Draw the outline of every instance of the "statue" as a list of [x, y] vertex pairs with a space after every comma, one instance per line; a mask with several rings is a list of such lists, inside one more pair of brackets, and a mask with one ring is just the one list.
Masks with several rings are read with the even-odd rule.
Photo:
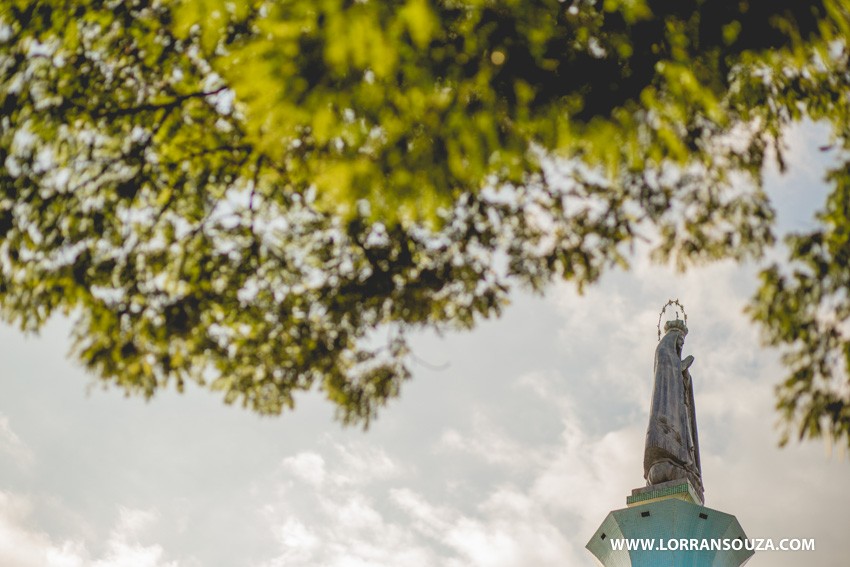
[[665, 334], [656, 349], [654, 367], [654, 382], [649, 423], [647, 431], [644, 459], [644, 475], [649, 485], [680, 479], [688, 479], [702, 501], [704, 491], [702, 482], [699, 447], [691, 376], [689, 369], [693, 362], [693, 356], [681, 358], [685, 337], [689, 331], [684, 321], [678, 319], [666, 322], [664, 328]]

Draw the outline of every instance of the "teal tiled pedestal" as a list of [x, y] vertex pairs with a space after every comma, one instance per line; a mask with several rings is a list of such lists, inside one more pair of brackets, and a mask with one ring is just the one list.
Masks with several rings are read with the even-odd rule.
[[[586, 546], [604, 567], [741, 567], [755, 553], [742, 545], [746, 536], [735, 516], [702, 506], [688, 482], [679, 481], [635, 490], [627, 500], [628, 507], [610, 512]], [[625, 539], [653, 541], [653, 549], [613, 549], [612, 540]], [[713, 541], [725, 543], [709, 550]], [[740, 546], [734, 540], [740, 540], [741, 549], [732, 549]], [[682, 540], [687, 540], [684, 546]]]

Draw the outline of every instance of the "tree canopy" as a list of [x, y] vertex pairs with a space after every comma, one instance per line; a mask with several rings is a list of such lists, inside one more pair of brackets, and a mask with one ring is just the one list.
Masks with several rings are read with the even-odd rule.
[[[472, 328], [477, 320], [499, 314], [513, 285], [541, 289], [555, 278], [573, 281], [580, 289], [613, 265], [627, 266], [635, 242], [648, 241], [656, 258], [683, 267], [715, 259], [760, 257], [774, 242], [773, 209], [761, 183], [765, 162], [774, 158], [784, 166], [782, 135], [789, 123], [805, 118], [828, 122], [843, 160], [849, 147], [850, 4], [844, 0], [754, 2], [710, 0], [353, 0], [183, 1], [8, 0], [0, 10], [0, 300], [3, 318], [35, 331], [57, 310], [76, 317], [74, 354], [98, 377], [149, 397], [159, 388], [192, 380], [224, 392], [225, 399], [271, 415], [293, 406], [295, 392], [318, 388], [336, 405], [344, 422], [367, 423], [410, 375], [406, 334], [413, 328]], [[770, 344], [783, 346], [790, 375], [776, 390], [788, 433], [850, 441], [850, 241], [850, 177], [846, 160], [827, 175], [833, 187], [815, 231], [788, 237], [789, 263], [767, 267], [749, 309]]]

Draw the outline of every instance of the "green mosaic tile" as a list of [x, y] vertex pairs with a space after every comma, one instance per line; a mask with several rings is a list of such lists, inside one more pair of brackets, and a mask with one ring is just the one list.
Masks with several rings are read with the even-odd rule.
[[689, 493], [688, 485], [685, 483], [670, 487], [667, 487], [630, 496], [627, 497], [627, 504], [631, 504], [643, 501], [662, 497], [666, 496], [670, 496], [681, 493]]

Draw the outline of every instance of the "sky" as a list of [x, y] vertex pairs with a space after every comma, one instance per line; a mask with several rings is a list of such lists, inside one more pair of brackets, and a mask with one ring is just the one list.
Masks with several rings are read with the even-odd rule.
[[[190, 387], [185, 394], [164, 391], [148, 402], [99, 386], [68, 356], [70, 321], [56, 317], [36, 337], [0, 326], [0, 563], [12, 567], [252, 567], [597, 566], [584, 546], [610, 510], [622, 508], [632, 489], [643, 486], [642, 455], [650, 401], [658, 312], [667, 300], [678, 298], [686, 307], [690, 331], [683, 351], [696, 357], [692, 367], [707, 506], [736, 516], [750, 538], [815, 538], [815, 552], [758, 552], [748, 567], [844, 566], [850, 547], [850, 460], [844, 450], [816, 441], [779, 448], [774, 387], [784, 374], [777, 352], [761, 346], [758, 331], [741, 311], [755, 289], [758, 264], [719, 263], [680, 274], [635, 255], [631, 272], [612, 271], [580, 296], [570, 284], [554, 284], [541, 297], [518, 291], [503, 316], [463, 333], [421, 334], [414, 339], [414, 376], [367, 430], [342, 427], [319, 393], [301, 396], [293, 413], [264, 419], [236, 406], [224, 406], [218, 394]], [[828, 157], [816, 149], [826, 139], [821, 129], [807, 124], [788, 136], [790, 170], [784, 175], [768, 172], [765, 183], [778, 208], [781, 231], [806, 229], [825, 194], [821, 179]]]

